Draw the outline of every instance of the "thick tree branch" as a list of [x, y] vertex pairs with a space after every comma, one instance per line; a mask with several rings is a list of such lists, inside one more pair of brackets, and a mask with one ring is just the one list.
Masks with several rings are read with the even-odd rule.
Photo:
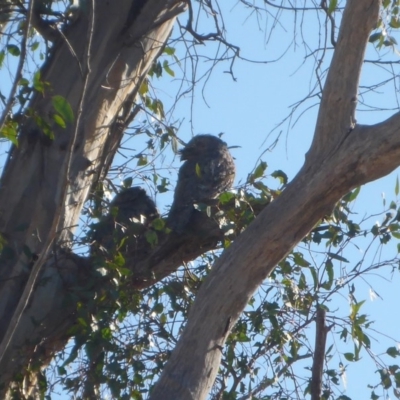
[[400, 149], [400, 113], [396, 113], [391, 117], [384, 121], [378, 124], [370, 126], [361, 125], [357, 125], [355, 130], [350, 134], [352, 139], [349, 143], [350, 147], [346, 152], [357, 151], [359, 167], [358, 168], [362, 174], [360, 185], [369, 182], [384, 176], [393, 171], [399, 165]]
[[[370, 32], [378, 18], [380, 0], [348, 0], [335, 53], [325, 87], [313, 143], [304, 166], [279, 198], [268, 206], [230, 248], [225, 251], [215, 265], [209, 277], [202, 286], [190, 313], [188, 322], [174, 351], [151, 395], [152, 400], [204, 399], [209, 391], [216, 376], [226, 335], [225, 329], [227, 320], [236, 321], [256, 289], [274, 268], [313, 227], [319, 219], [330, 212], [338, 200], [354, 187], [383, 175], [400, 163], [393, 160], [395, 153], [399, 158], [400, 150], [397, 146], [391, 150], [389, 144], [376, 143], [379, 150], [369, 150], [375, 155], [372, 163], [364, 157], [361, 150], [365, 150], [365, 135], [373, 142], [372, 133], [378, 131], [379, 127], [354, 129], [353, 116], [361, 64]], [[391, 151], [391, 166], [386, 164], [384, 150]], [[375, 167], [380, 171], [369, 177], [366, 173]]]
[[371, 30], [375, 27], [379, 14], [380, 0], [368, 0], [362, 1], [348, 0], [343, 15], [337, 43], [326, 80], [322, 96], [313, 142], [307, 157], [314, 161], [316, 156], [320, 159], [326, 157], [328, 153], [334, 151], [336, 146], [340, 143], [339, 136], [343, 141], [346, 136], [355, 126], [355, 112], [357, 101], [359, 81], [366, 47]]

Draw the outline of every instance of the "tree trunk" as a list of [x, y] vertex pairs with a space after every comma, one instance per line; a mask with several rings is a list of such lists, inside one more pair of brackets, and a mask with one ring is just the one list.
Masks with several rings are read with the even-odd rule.
[[[110, 2], [99, 0], [88, 0], [80, 11], [78, 18], [53, 45], [49, 58], [41, 71], [41, 81], [48, 83], [43, 92], [35, 92], [21, 126], [18, 146], [11, 150], [1, 182], [0, 193], [0, 232], [7, 241], [7, 251], [1, 259], [0, 282], [0, 384], [7, 386], [11, 378], [25, 367], [26, 359], [20, 345], [30, 343], [33, 348], [39, 341], [21, 321], [31, 319], [31, 329], [41, 321], [32, 321], [27, 310], [35, 290], [41, 290], [34, 285], [51, 249], [55, 255], [60, 247], [68, 249], [84, 202], [93, 183], [112, 159], [123, 132], [115, 127], [126, 123], [140, 85], [156, 57], [160, 54], [170, 34], [177, 15], [186, 9], [183, 1], [147, 0], [117, 0]], [[35, 316], [45, 315], [47, 310], [60, 301], [60, 275], [57, 263], [46, 270], [48, 282], [39, 302], [45, 309], [34, 310]], [[53, 122], [54, 111], [53, 96], [61, 96], [69, 102], [74, 114], [74, 121], [63, 130]], [[54, 140], [42, 132], [40, 118], [48, 123], [54, 135]], [[67, 263], [75, 265], [72, 254]]]
[[151, 394], [151, 400], [200, 400], [206, 397], [216, 377], [226, 337], [256, 289], [275, 267], [324, 215], [330, 214], [336, 202], [351, 189], [388, 174], [400, 164], [400, 114], [396, 114], [383, 123], [372, 126], [356, 125], [354, 116], [360, 74], [366, 47], [371, 30], [375, 27], [378, 18], [380, 0], [348, 0], [345, 9], [334, 55], [325, 85], [313, 142], [303, 167], [279, 198], [266, 207], [251, 225], [223, 254], [202, 286], [191, 309], [187, 324], [178, 343]]

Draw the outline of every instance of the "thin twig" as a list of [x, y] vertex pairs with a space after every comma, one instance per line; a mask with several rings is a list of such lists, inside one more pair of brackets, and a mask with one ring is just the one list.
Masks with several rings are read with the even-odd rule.
[[325, 351], [327, 334], [329, 330], [329, 327], [326, 327], [325, 323], [326, 311], [322, 308], [318, 306], [316, 313], [316, 328], [315, 347], [312, 368], [312, 376], [310, 386], [311, 400], [321, 400], [322, 383], [322, 379], [325, 356]]
[[28, 36], [29, 30], [31, 27], [31, 23], [33, 14], [34, 0], [30, 0], [27, 16], [27, 22], [24, 28], [24, 32], [22, 36], [20, 57], [18, 63], [14, 80], [4, 109], [2, 114], [0, 118], [0, 132], [2, 131], [6, 122], [7, 117], [11, 112], [13, 106], [15, 95], [19, 82], [22, 77], [22, 71], [24, 64], [26, 56], [26, 47]]

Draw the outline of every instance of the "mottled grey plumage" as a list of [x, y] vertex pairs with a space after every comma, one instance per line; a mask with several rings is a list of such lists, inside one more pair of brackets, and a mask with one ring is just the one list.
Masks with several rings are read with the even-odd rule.
[[145, 217], [148, 221], [159, 216], [157, 209], [152, 199], [147, 194], [145, 190], [139, 187], [132, 187], [130, 188], [124, 189], [116, 195], [110, 204], [110, 210], [117, 207], [117, 212], [115, 216], [115, 222], [125, 223], [129, 221], [133, 218], [141, 221], [141, 216]]
[[153, 201], [141, 187], [133, 187], [121, 190], [110, 203], [110, 212], [96, 225], [92, 235], [92, 253], [98, 249], [103, 251], [110, 252], [116, 248], [121, 243], [122, 239], [127, 238], [125, 248], [130, 243], [129, 239], [142, 233], [151, 221], [159, 217], [158, 211]]
[[185, 161], [179, 171], [178, 180], [174, 196], [174, 200], [168, 218], [168, 226], [174, 231], [182, 234], [186, 226], [189, 221], [194, 210], [193, 204], [198, 203], [208, 203], [230, 188], [233, 182], [235, 174], [235, 165], [232, 157], [225, 142], [215, 136], [209, 135], [196, 135], [180, 152], [182, 161]]

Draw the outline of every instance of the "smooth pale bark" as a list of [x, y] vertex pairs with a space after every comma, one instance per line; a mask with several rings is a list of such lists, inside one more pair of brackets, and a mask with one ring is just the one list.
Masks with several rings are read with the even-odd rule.
[[380, 0], [348, 0], [343, 16], [336, 48], [324, 89], [313, 142], [303, 167], [279, 198], [268, 206], [249, 227], [219, 259], [201, 289], [191, 310], [187, 324], [178, 343], [159, 380], [152, 391], [151, 400], [200, 400], [206, 397], [216, 377], [226, 337], [254, 292], [273, 269], [314, 226], [323, 216], [329, 214], [337, 201], [345, 194], [354, 188], [388, 174], [400, 164], [400, 115], [396, 114], [381, 124], [370, 126], [356, 125], [354, 117], [360, 72], [369, 35], [377, 22], [380, 4]]
[[[112, 159], [123, 132], [115, 126], [123, 126], [128, 119], [136, 95], [142, 82], [154, 60], [161, 52], [170, 34], [177, 15], [185, 10], [186, 5], [183, 1], [148, 0], [138, 14], [129, 20], [134, 0], [87, 0], [78, 18], [54, 44], [50, 57], [41, 71], [41, 79], [51, 84], [44, 94], [36, 93], [30, 104], [30, 109], [39, 116], [48, 120], [52, 126], [55, 138], [51, 140], [43, 134], [29, 114], [24, 117], [18, 147], [14, 147], [8, 159], [1, 182], [0, 193], [0, 231], [13, 253], [13, 257], [1, 259], [0, 278], [0, 383], [8, 384], [10, 378], [25, 367], [20, 361], [24, 351], [20, 344], [31, 339], [20, 320], [29, 319], [29, 313], [24, 315], [31, 300], [35, 283], [48, 252], [60, 246], [68, 248], [84, 202], [93, 183], [104, 171], [107, 160]], [[75, 122], [63, 130], [50, 121], [54, 110], [51, 97], [56, 95], [66, 98], [74, 111]], [[47, 301], [51, 303], [57, 294], [58, 285], [47, 288], [48, 297]], [[134, 22], [130, 26], [126, 26], [127, 20]]]

